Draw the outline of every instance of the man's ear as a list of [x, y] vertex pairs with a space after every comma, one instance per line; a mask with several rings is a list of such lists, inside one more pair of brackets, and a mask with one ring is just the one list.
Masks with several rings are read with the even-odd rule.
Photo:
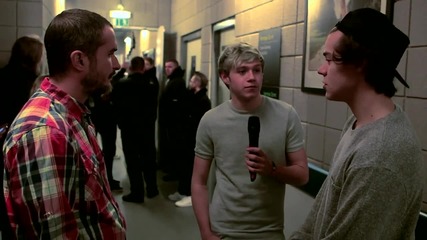
[[224, 84], [228, 86], [229, 84], [229, 73], [227, 73], [223, 71], [223, 73], [222, 71], [219, 75], [221, 79], [224, 83]]
[[89, 62], [87, 56], [82, 51], [76, 50], [70, 54], [71, 64], [74, 68], [80, 71], [83, 71], [89, 64]]

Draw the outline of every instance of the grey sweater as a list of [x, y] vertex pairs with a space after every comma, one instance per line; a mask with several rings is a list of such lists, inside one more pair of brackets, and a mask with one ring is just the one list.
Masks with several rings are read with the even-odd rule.
[[352, 126], [356, 120], [353, 115], [346, 123], [341, 140], [337, 147], [328, 176], [315, 200], [313, 208], [302, 228], [292, 235], [290, 239], [319, 239], [356, 240], [384, 239], [391, 240], [414, 239], [414, 232], [421, 205], [423, 185], [422, 163], [423, 159], [421, 149], [415, 133], [405, 113], [397, 106], [395, 111], [386, 117], [352, 131]]

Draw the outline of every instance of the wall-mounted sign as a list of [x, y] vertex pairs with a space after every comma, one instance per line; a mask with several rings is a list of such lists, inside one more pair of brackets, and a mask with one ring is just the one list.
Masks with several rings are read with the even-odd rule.
[[262, 87], [261, 92], [262, 95], [276, 99], [279, 99], [279, 87], [264, 87], [266, 86]]
[[122, 19], [118, 18], [113, 20], [116, 20], [113, 22], [115, 27], [125, 27], [129, 26], [129, 19]]
[[262, 31], [259, 34], [259, 49], [264, 58], [265, 62], [264, 73], [264, 79], [263, 86], [270, 86], [279, 87], [280, 83], [280, 65], [281, 43], [281, 27], [271, 29]]

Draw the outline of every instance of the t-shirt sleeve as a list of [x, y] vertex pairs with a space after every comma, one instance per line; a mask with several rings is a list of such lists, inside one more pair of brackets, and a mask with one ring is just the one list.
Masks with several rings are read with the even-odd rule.
[[289, 117], [287, 131], [287, 138], [286, 151], [289, 152], [294, 152], [300, 149], [304, 146], [304, 133], [299, 116], [298, 115], [294, 108], [291, 108], [290, 112], [289, 113]]
[[197, 131], [196, 138], [195, 155], [203, 159], [211, 160], [213, 157], [213, 143], [210, 132], [210, 127], [209, 120], [206, 114], [205, 114], [200, 121]]

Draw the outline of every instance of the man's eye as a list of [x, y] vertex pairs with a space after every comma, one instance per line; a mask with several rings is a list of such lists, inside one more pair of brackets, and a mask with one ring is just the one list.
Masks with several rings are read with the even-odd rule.
[[343, 58], [341, 57], [334, 57], [333, 61], [336, 62], [342, 62], [343, 60]]

